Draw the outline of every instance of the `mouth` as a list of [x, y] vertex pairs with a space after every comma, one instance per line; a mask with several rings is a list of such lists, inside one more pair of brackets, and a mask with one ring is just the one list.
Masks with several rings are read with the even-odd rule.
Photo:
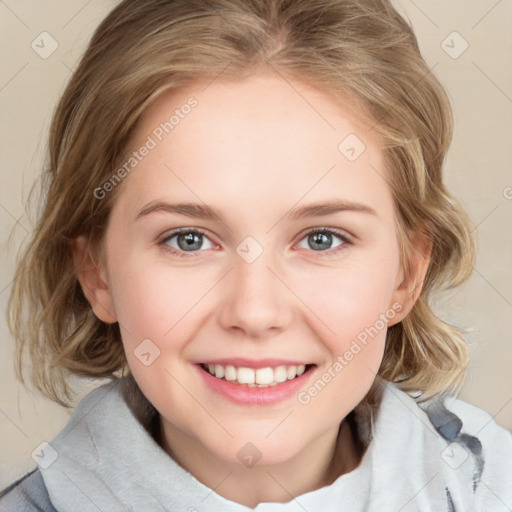
[[267, 366], [258, 368], [253, 368], [242, 366], [200, 363], [199, 367], [205, 372], [219, 380], [242, 386], [262, 388], [274, 387], [289, 381], [296, 380], [304, 374], [309, 372], [317, 365], [313, 364]]

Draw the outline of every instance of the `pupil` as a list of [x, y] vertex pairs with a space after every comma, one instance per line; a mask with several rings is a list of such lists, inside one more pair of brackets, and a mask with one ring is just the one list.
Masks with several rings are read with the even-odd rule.
[[[309, 237], [310, 240], [313, 244], [312, 248], [315, 250], [328, 249], [330, 246], [332, 242], [332, 235], [325, 233], [315, 233]], [[316, 248], [315, 248], [314, 244], [318, 244], [321, 246]]]
[[[194, 233], [188, 233], [186, 234], [182, 234], [178, 236], [178, 243], [181, 249], [188, 251], [201, 248], [201, 241], [200, 239], [201, 235]], [[186, 242], [183, 244], [180, 242], [182, 241]]]

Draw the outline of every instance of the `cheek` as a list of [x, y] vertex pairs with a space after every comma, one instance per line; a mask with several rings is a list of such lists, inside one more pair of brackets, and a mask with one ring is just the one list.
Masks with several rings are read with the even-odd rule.
[[309, 288], [308, 305], [320, 320], [316, 320], [318, 331], [322, 333], [322, 344], [329, 353], [326, 365], [320, 369], [319, 378], [299, 398], [299, 402], [306, 405], [311, 403], [319, 414], [329, 414], [330, 409], [348, 412], [360, 402], [369, 390], [378, 372], [384, 352], [388, 322], [393, 319], [401, 305], [391, 304], [399, 265], [398, 256], [398, 248], [391, 244], [386, 248], [384, 243], [379, 251], [369, 252], [364, 255], [355, 252], [346, 259], [346, 264], [335, 269], [322, 269], [325, 275], [321, 278], [317, 273], [308, 275], [304, 292]]
[[308, 305], [320, 319], [315, 321], [317, 333], [322, 333], [321, 342], [327, 354], [325, 365], [321, 366], [317, 379], [298, 396], [298, 401], [319, 418], [328, 417], [335, 411], [345, 415], [356, 406], [368, 392], [378, 373], [384, 352], [388, 322], [393, 319], [401, 305], [390, 305], [394, 287], [394, 272], [383, 272], [380, 266], [355, 265], [326, 279], [321, 293], [315, 292], [308, 297]]
[[[112, 280], [112, 287], [115, 291], [115, 306], [121, 328], [123, 347], [132, 373], [144, 393], [158, 410], [163, 411], [168, 405], [168, 397], [172, 395], [172, 402], [178, 411], [188, 411], [194, 405], [181, 390], [179, 385], [174, 386], [171, 375], [178, 375], [182, 370], [183, 352], [201, 324], [196, 317], [200, 309], [198, 304], [211, 286], [204, 276], [190, 270], [169, 267], [149, 261], [142, 262], [133, 258], [125, 258], [123, 262], [115, 268]], [[190, 382], [186, 387], [195, 393], [193, 386]]]
[[332, 347], [340, 350], [367, 328], [377, 324], [378, 329], [383, 331], [381, 316], [388, 313], [388, 319], [395, 315], [391, 304], [398, 268], [398, 254], [391, 249], [387, 252], [383, 251], [379, 254], [369, 254], [359, 258], [356, 252], [348, 256], [345, 263], [336, 268], [322, 268], [302, 274], [302, 284], [296, 283], [296, 289], [301, 289], [301, 295], [306, 298], [307, 305], [324, 324], [326, 333]]
[[[161, 263], [157, 264], [152, 260], [138, 258], [134, 255], [128, 255], [113, 269], [111, 280], [112, 290], [116, 312], [122, 327], [123, 339], [126, 344], [132, 345], [138, 343], [145, 338], [160, 340], [168, 339], [178, 328], [187, 323], [188, 315], [206, 292], [211, 285], [205, 275], [187, 269], [173, 268]], [[211, 275], [213, 282], [215, 276]]]

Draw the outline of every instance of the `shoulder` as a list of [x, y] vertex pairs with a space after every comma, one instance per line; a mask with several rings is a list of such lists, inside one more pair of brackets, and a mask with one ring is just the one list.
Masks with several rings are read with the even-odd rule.
[[425, 401], [420, 400], [421, 396], [414, 396], [401, 390], [394, 384], [386, 383], [383, 397], [376, 414], [376, 420], [372, 430], [374, 439], [370, 445], [373, 465], [380, 468], [387, 467], [387, 471], [374, 472], [372, 485], [377, 495], [386, 497], [392, 494], [397, 500], [406, 497], [417, 506], [421, 504], [423, 510], [434, 510], [432, 503], [436, 505], [436, 510], [467, 510], [487, 512], [512, 511], [512, 434], [500, 425], [485, 411], [456, 398], [442, 395], [437, 395]]
[[[497, 423], [492, 416], [485, 411], [460, 399], [448, 398], [445, 402], [445, 408], [461, 420], [461, 432], [470, 445], [470, 451], [481, 450], [482, 458], [485, 461], [484, 474], [488, 477], [497, 472], [501, 473], [505, 472], [508, 478], [508, 485], [512, 490], [512, 432], [504, 428]], [[471, 444], [471, 439], [475, 440], [476, 446]]]
[[483, 410], [462, 400], [450, 397], [445, 400], [445, 407], [459, 417], [463, 423], [466, 432], [478, 436], [483, 439], [492, 441], [498, 438], [509, 444], [509, 447], [512, 447], [512, 432], [500, 426], [489, 413]]
[[[469, 443], [472, 438], [475, 444], [471, 447], [473, 452], [476, 448], [476, 444], [483, 454], [487, 458], [493, 461], [502, 460], [512, 472], [512, 432], [504, 428], [497, 423], [492, 416], [485, 411], [462, 400], [450, 397], [444, 401], [445, 414], [449, 415], [459, 420], [458, 438], [462, 435]], [[443, 436], [450, 441], [454, 441], [445, 431]], [[431, 420], [435, 425], [435, 421]]]
[[443, 399], [439, 398], [427, 405], [424, 409], [436, 431], [447, 445], [441, 456], [445, 464], [442, 465], [446, 479], [455, 484], [459, 480], [470, 477], [471, 485], [468, 490], [473, 496], [474, 501], [480, 505], [479, 510], [501, 510], [500, 506], [512, 507], [512, 433], [498, 424], [487, 412], [462, 400], [452, 397]]
[[42, 476], [38, 467], [11, 484], [6, 488], [0, 491], [0, 511], [35, 512], [56, 512], [51, 502]]

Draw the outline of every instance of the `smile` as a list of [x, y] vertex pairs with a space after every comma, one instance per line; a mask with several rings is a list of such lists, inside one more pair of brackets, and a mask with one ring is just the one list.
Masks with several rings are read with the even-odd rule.
[[282, 365], [274, 367], [269, 366], [255, 369], [242, 366], [238, 367], [233, 365], [209, 364], [201, 363], [201, 368], [218, 379], [229, 381], [235, 384], [246, 385], [250, 387], [271, 387], [299, 377], [308, 369], [314, 365]]

